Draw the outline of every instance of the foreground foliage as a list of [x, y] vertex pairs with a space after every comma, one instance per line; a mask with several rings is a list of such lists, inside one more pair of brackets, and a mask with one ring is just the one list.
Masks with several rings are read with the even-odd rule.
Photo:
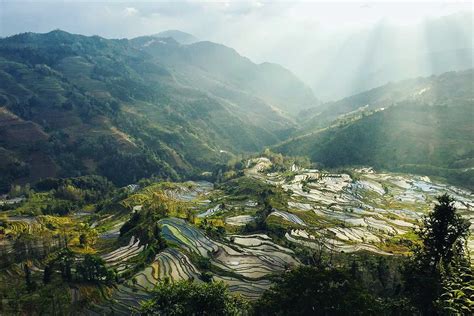
[[141, 310], [141, 315], [211, 315], [239, 315], [246, 314], [247, 306], [245, 302], [238, 298], [231, 295], [224, 284], [220, 282], [202, 283], [198, 283], [187, 281], [182, 281], [175, 283], [170, 283], [165, 281], [157, 284], [152, 294], [153, 298], [143, 303]]
[[458, 313], [471, 312], [474, 306], [472, 272], [466, 244], [469, 234], [470, 223], [459, 215], [453, 205], [454, 200], [446, 194], [438, 198], [438, 203], [430, 214], [424, 218], [422, 227], [417, 233], [423, 243], [417, 247], [405, 270], [406, 286], [412, 300], [422, 313], [427, 314], [439, 313], [444, 314], [454, 310]]

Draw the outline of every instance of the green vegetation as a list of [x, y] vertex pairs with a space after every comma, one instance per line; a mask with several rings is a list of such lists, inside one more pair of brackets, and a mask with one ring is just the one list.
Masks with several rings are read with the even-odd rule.
[[[198, 43], [185, 47], [170, 39], [157, 41], [152, 37], [144, 37], [131, 40], [109, 40], [96, 36], [88, 37], [59, 31], [44, 34], [24, 33], [0, 40], [0, 76], [2, 83], [0, 93], [0, 159], [0, 185], [0, 191], [7, 191], [12, 181], [34, 182], [45, 177], [68, 177], [91, 174], [101, 174], [120, 187], [150, 177], [175, 180], [199, 175], [204, 171], [211, 171], [217, 164], [225, 164], [234, 152], [253, 152], [284, 139], [294, 123], [278, 110], [289, 107], [302, 108], [317, 103], [311, 91], [288, 71], [273, 64], [256, 65], [227, 47], [208, 42]], [[215, 67], [214, 58], [222, 60], [219, 67]], [[253, 80], [242, 79], [250, 76]]]
[[[449, 315], [454, 314], [467, 315], [472, 312], [472, 294], [473, 276], [465, 246], [469, 233], [469, 223], [461, 218], [452, 205], [453, 200], [448, 196], [439, 196], [439, 203], [425, 219], [421, 228], [417, 233], [422, 242], [405, 263], [406, 267], [402, 276], [398, 271], [399, 284], [387, 285], [392, 276], [386, 259], [379, 257], [377, 265], [368, 264], [360, 265], [355, 261], [349, 262], [339, 261], [336, 267], [318, 259], [317, 267], [301, 267], [281, 276], [270, 290], [264, 294], [254, 307], [257, 315], [291, 315], [296, 312], [302, 315], [389, 315], [398, 314]], [[367, 272], [375, 272], [383, 287], [376, 288], [377, 281], [368, 279]], [[387, 291], [391, 286], [392, 290]]]
[[[308, 156], [314, 162], [329, 168], [345, 166], [370, 166], [376, 168], [445, 178], [452, 183], [473, 189], [474, 185], [472, 157], [474, 150], [472, 122], [473, 118], [472, 105], [473, 91], [469, 86], [472, 82], [473, 70], [456, 73], [448, 73], [438, 77], [420, 79], [421, 83], [413, 86], [404, 83], [389, 85], [328, 105], [325, 111], [316, 115], [306, 123], [308, 128], [303, 135], [289, 140], [272, 149], [285, 154]], [[367, 103], [373, 111], [362, 116], [348, 119], [343, 122], [335, 122], [338, 115], [350, 112], [353, 108], [365, 106]], [[416, 89], [428, 92], [421, 94], [409, 94]], [[328, 125], [315, 125], [315, 122], [324, 122]]]
[[[369, 168], [350, 168], [355, 165], [428, 175], [473, 188], [472, 93], [472, 70], [392, 84], [304, 112], [299, 118], [293, 114], [317, 103], [310, 90], [289, 72], [273, 64], [256, 65], [229, 48], [206, 41], [182, 46], [173, 40], [150, 37], [114, 40], [55, 31], [45, 34], [26, 33], [0, 39], [0, 188], [0, 202], [0, 314], [109, 314], [128, 315], [134, 313], [168, 315], [429, 315], [468, 314], [474, 309], [472, 264], [466, 244], [471, 243], [469, 225], [461, 216], [469, 216], [473, 203], [471, 193], [424, 177], [398, 173], [378, 173]], [[440, 192], [452, 194], [440, 196], [433, 212], [428, 211]]]
[[[350, 170], [353, 176], [324, 174], [321, 178], [301, 178], [302, 173], [317, 174], [306, 170], [292, 171], [293, 178], [285, 180], [292, 161], [283, 159], [282, 170], [274, 172], [270, 164], [265, 172], [253, 172], [255, 165], [242, 169], [243, 176], [231, 178], [213, 186], [209, 183], [182, 183], [141, 181], [138, 187], [117, 189], [104, 178], [93, 176], [59, 179], [46, 179], [31, 187], [13, 186], [10, 196], [26, 196], [26, 200], [6, 211], [1, 221], [4, 235], [14, 239], [15, 257], [7, 255], [10, 260], [2, 263], [1, 276], [16, 275], [0, 289], [1, 293], [13, 286], [22, 298], [21, 302], [1, 308], [8, 313], [13, 307], [28, 312], [33, 304], [40, 304], [43, 311], [115, 313], [124, 314], [135, 312], [146, 314], [206, 314], [212, 309], [218, 315], [293, 315], [296, 309], [301, 314], [346, 314], [381, 315], [431, 313], [446, 313], [471, 309], [472, 272], [464, 244], [468, 237], [467, 226], [454, 209], [450, 197], [441, 197], [433, 213], [423, 221], [424, 225], [416, 235], [404, 226], [417, 221], [409, 219], [418, 211], [426, 209], [425, 203], [406, 213], [388, 209], [378, 211], [385, 216], [369, 222], [383, 230], [403, 227], [402, 234], [384, 233], [346, 223], [339, 225], [338, 214], [356, 218], [354, 213], [365, 211], [358, 220], [371, 219], [368, 205], [365, 210], [332, 208], [332, 200], [329, 207], [334, 211], [314, 212], [307, 208], [310, 202], [299, 195], [297, 183], [301, 183], [301, 194], [316, 194], [321, 186], [321, 200], [338, 198], [339, 194], [358, 196], [360, 200], [376, 199], [375, 205], [383, 207], [383, 200], [412, 191], [415, 197], [429, 184], [416, 177], [408, 188], [394, 187], [407, 185], [408, 177], [373, 174]], [[65, 200], [80, 206], [85, 212], [57, 216], [13, 217], [36, 205]], [[72, 294], [62, 294], [51, 300], [46, 291], [53, 285], [65, 291], [80, 291], [81, 299], [72, 303]], [[227, 225], [226, 218], [251, 213], [251, 220], [238, 226]], [[352, 238], [340, 246], [347, 252], [331, 248], [331, 244], [340, 244], [343, 237]], [[371, 242], [363, 239], [386, 234], [388, 238]], [[302, 241], [305, 235], [310, 245], [295, 243], [288, 235]], [[409, 209], [417, 203], [398, 201], [399, 205]], [[407, 256], [390, 256], [383, 250]], [[48, 298], [40, 303], [36, 300], [42, 295]], [[10, 303], [12, 294], [2, 294]], [[408, 248], [419, 245], [412, 255]], [[369, 247], [355, 250], [360, 243]], [[210, 208], [219, 210], [205, 215]], [[451, 244], [443, 244], [442, 240], [451, 240]], [[302, 191], [305, 185], [311, 193]], [[448, 232], [450, 237], [443, 237], [443, 232]], [[320, 205], [315, 201], [310, 207]]]
[[38, 181], [32, 189], [28, 184], [24, 186], [16, 185], [12, 186], [8, 195], [12, 197], [24, 196], [28, 197], [26, 201], [22, 201], [19, 205], [7, 206], [3, 208], [13, 210], [14, 214], [35, 215], [66, 215], [74, 211], [78, 211], [82, 208], [86, 208], [90, 205], [97, 205], [110, 199], [117, 191], [114, 185], [105, 178], [98, 176], [83, 176], [79, 177], [59, 179], [55, 178], [48, 178]]
[[246, 314], [247, 304], [242, 300], [231, 295], [224, 284], [219, 282], [201, 283], [195, 283], [187, 281], [181, 281], [176, 283], [163, 282], [159, 282], [152, 293], [153, 298], [142, 303], [141, 312], [144, 315], [209, 315], [241, 315]]
[[405, 273], [407, 288], [414, 303], [424, 314], [432, 314], [436, 312], [448, 314], [454, 312], [469, 313], [474, 306], [472, 300], [473, 288], [473, 276], [466, 244], [469, 234], [469, 222], [461, 218], [452, 204], [454, 200], [447, 195], [439, 196], [438, 203], [430, 214], [424, 218], [423, 224], [417, 233], [422, 241], [421, 245], [416, 248], [413, 256], [407, 266]]
[[368, 288], [364, 288], [360, 279], [352, 274], [349, 269], [341, 268], [329, 268], [301, 267], [281, 276], [269, 291], [265, 293], [255, 306], [255, 315], [373, 315], [410, 314], [414, 312], [402, 300], [388, 299], [383, 300], [370, 293]]

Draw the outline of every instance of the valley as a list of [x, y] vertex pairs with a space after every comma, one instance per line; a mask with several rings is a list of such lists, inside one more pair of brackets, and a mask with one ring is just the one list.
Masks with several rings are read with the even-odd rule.
[[[455, 205], [462, 216], [471, 221], [471, 233], [474, 228], [472, 212], [474, 197], [471, 191], [431, 181], [428, 177], [397, 173], [377, 172], [370, 168], [349, 169], [338, 172], [303, 168], [291, 160], [280, 161], [272, 154], [242, 161], [242, 175], [232, 177], [215, 185], [205, 181], [178, 183], [148, 183], [124, 188], [111, 196], [111, 201], [97, 213], [89, 210], [97, 207], [92, 204], [79, 211], [60, 217], [52, 215], [34, 215], [27, 210], [38, 201], [38, 192], [27, 198], [3, 200], [1, 205], [12, 205], [2, 212], [1, 252], [7, 255], [18, 249], [18, 241], [23, 239], [25, 234], [33, 236], [45, 236], [41, 243], [28, 242], [23, 246], [32, 263], [31, 271], [34, 277], [44, 272], [46, 259], [42, 253], [53, 253], [62, 242], [78, 254], [94, 253], [100, 256], [108, 269], [114, 270], [118, 282], [85, 306], [88, 314], [95, 315], [108, 314], [127, 315], [139, 306], [140, 301], [150, 297], [150, 292], [158, 282], [186, 280], [205, 283], [209, 279], [225, 282], [230, 292], [252, 301], [257, 300], [272, 284], [272, 276], [301, 265], [308, 260], [308, 253], [314, 258], [328, 256], [340, 259], [354, 255], [391, 257], [409, 255], [411, 246], [419, 241], [413, 231], [433, 206], [436, 197], [446, 191], [456, 200]], [[14, 262], [2, 262], [8, 267], [2, 274], [13, 275], [12, 281], [20, 277], [14, 269], [22, 269]], [[79, 236], [88, 231], [90, 245], [82, 245]], [[474, 240], [472, 234], [468, 246], [472, 256], [474, 252]], [[161, 246], [153, 246], [156, 242], [149, 238], [159, 238]], [[149, 228], [160, 236], [150, 237]], [[81, 297], [83, 304], [89, 301], [88, 297]], [[84, 290], [79, 282], [79, 293]], [[11, 286], [10, 280], [4, 286]]]
[[289, 70], [275, 63], [255, 63], [234, 49], [175, 30], [153, 35], [119, 39], [82, 35], [56, 30], [46, 33], [22, 33], [0, 39], [0, 315], [207, 315], [217, 309], [216, 315], [294, 315], [296, 308], [301, 315], [452, 315], [469, 315], [474, 303], [474, 166], [473, 69], [466, 69], [390, 83], [335, 101], [325, 102]]

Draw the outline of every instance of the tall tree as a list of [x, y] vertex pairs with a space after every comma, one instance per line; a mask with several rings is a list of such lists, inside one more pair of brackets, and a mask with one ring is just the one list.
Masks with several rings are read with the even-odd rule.
[[31, 278], [31, 271], [28, 265], [28, 264], [25, 263], [23, 269], [24, 267], [25, 278], [25, 282], [28, 290], [31, 290], [32, 288], [32, 283], [33, 285]]
[[52, 275], [53, 270], [52, 269], [51, 265], [47, 264], [44, 269], [43, 279], [43, 283], [46, 284], [50, 283]]
[[443, 292], [443, 285], [448, 280], [456, 276], [462, 269], [470, 264], [467, 249], [467, 241], [469, 234], [469, 222], [460, 216], [453, 204], [454, 200], [446, 194], [438, 197], [438, 201], [433, 210], [423, 220], [422, 227], [416, 232], [421, 240], [421, 244], [414, 249], [414, 254], [409, 261], [405, 270], [405, 279], [407, 289], [411, 295], [413, 301], [418, 307], [423, 314], [432, 315], [438, 312], [435, 305], [436, 301]]

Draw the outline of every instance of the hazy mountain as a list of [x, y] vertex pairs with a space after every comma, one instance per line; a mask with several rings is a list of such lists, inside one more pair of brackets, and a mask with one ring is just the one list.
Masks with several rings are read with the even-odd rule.
[[178, 43], [185, 44], [191, 44], [199, 41], [200, 40], [193, 35], [185, 32], [184, 32], [177, 30], [168, 30], [156, 34], [152, 36], [163, 38], [172, 38], [178, 42]]
[[[303, 36], [286, 39], [265, 52], [264, 56], [289, 68], [305, 81], [322, 100], [336, 100], [380, 86], [384, 84], [421, 76], [437, 75], [450, 71], [466, 70], [473, 67], [474, 45], [473, 14], [468, 12], [430, 19], [413, 25], [395, 25], [381, 21], [368, 28], [329, 34], [322, 32], [309, 32]], [[289, 51], [288, 47], [299, 47]]]
[[334, 123], [335, 120], [346, 120], [365, 112], [386, 108], [404, 102], [412, 102], [418, 104], [426, 104], [430, 105], [439, 104], [448, 104], [451, 106], [459, 105], [458, 101], [465, 105], [469, 105], [469, 96], [472, 95], [472, 70], [457, 73], [453, 72], [449, 72], [439, 76], [421, 77], [388, 84], [336, 101], [322, 104], [317, 107], [300, 112], [302, 128], [300, 131], [301, 134], [313, 131], [327, 126]]
[[307, 111], [305, 116], [310, 118], [302, 121], [306, 132], [276, 147], [277, 151], [288, 154], [305, 155], [327, 167], [337, 167], [353, 165], [362, 165], [391, 170], [415, 172], [427, 175], [442, 176], [450, 180], [470, 187], [474, 187], [474, 162], [472, 158], [474, 151], [474, 110], [473, 106], [474, 94], [472, 85], [474, 71], [470, 70], [462, 72], [452, 72], [441, 75], [405, 81], [395, 84], [389, 84], [343, 100], [323, 105], [321, 111], [312, 115]]
[[[118, 184], [130, 183], [142, 177], [154, 175], [164, 178], [178, 178], [211, 169], [228, 158], [227, 152], [255, 151], [283, 139], [295, 125], [291, 120], [281, 114], [286, 105], [295, 107], [293, 100], [299, 100], [302, 107], [315, 103], [311, 91], [286, 70], [276, 65], [256, 65], [229, 48], [206, 42], [189, 45], [179, 45], [174, 39], [140, 38], [132, 40], [109, 40], [97, 36], [89, 37], [57, 31], [44, 34], [25, 33], [0, 40], [0, 75], [2, 83], [0, 90], [0, 155], [9, 157], [1, 162], [3, 190], [13, 179], [32, 181], [41, 177], [99, 173], [107, 176]], [[294, 94], [281, 94], [285, 90], [295, 90]], [[252, 85], [266, 88], [255, 89]]]
[[[157, 62], [167, 66], [172, 72], [177, 81], [184, 85], [196, 87], [216, 96], [231, 100], [239, 106], [250, 110], [255, 109], [255, 102], [263, 101], [272, 107], [288, 114], [295, 114], [301, 110], [314, 106], [319, 103], [310, 88], [297, 78], [291, 72], [279, 65], [268, 63], [256, 64], [247, 58], [240, 55], [233, 49], [216, 43], [204, 41], [189, 45], [180, 45], [172, 40], [157, 40], [151, 37], [141, 37], [131, 40], [137, 48], [148, 53], [154, 57]], [[254, 96], [258, 96], [260, 100], [255, 100]]]

